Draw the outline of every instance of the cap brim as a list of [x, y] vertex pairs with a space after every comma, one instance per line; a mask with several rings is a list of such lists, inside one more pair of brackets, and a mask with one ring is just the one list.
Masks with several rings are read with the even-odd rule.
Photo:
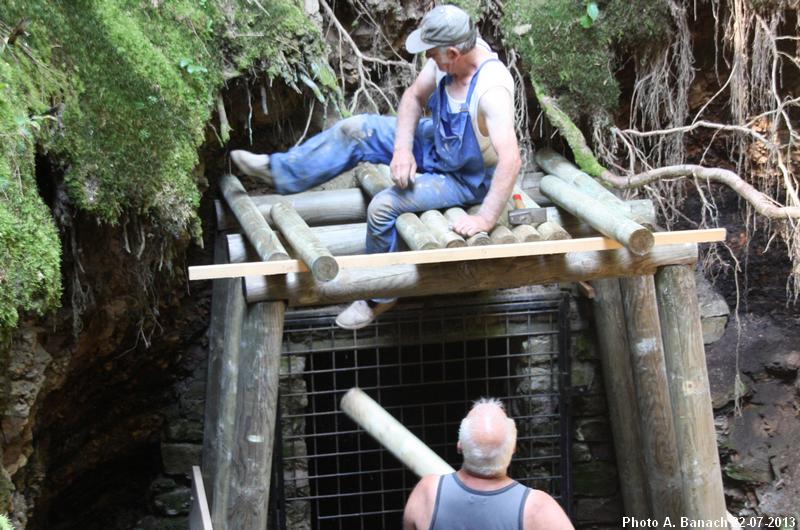
[[420, 53], [436, 47], [436, 45], [426, 43], [422, 40], [421, 33], [421, 29], [416, 29], [406, 38], [405, 46], [408, 52], [412, 54]]

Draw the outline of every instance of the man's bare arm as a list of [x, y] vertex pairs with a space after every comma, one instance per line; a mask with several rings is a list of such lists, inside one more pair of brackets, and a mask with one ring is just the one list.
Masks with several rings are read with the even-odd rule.
[[425, 530], [430, 527], [435, 498], [440, 478], [438, 475], [429, 475], [422, 478], [412, 491], [406, 504], [403, 517], [403, 530]]
[[529, 495], [524, 510], [523, 530], [574, 530], [573, 526], [566, 514], [559, 504], [548, 494], [539, 490], [532, 490]]
[[412, 85], [404, 91], [398, 109], [393, 158], [390, 164], [390, 168], [393, 181], [401, 188], [406, 188], [409, 182], [413, 182], [416, 174], [416, 162], [413, 155], [413, 142], [417, 126], [428, 98], [436, 86], [435, 62], [429, 60]]
[[468, 237], [482, 231], [489, 231], [494, 227], [510, 196], [521, 166], [518, 144], [514, 126], [513, 96], [503, 87], [494, 87], [483, 95], [479, 103], [479, 111], [484, 116], [489, 138], [498, 156], [498, 161], [489, 190], [477, 214], [463, 217], [454, 224], [454, 230]]

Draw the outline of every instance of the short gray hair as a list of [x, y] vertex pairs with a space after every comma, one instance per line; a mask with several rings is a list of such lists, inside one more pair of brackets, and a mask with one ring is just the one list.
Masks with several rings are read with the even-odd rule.
[[[463, 454], [463, 467], [468, 471], [480, 476], [491, 477], [505, 473], [511, 461], [516, 443], [517, 432], [515, 423], [512, 418], [506, 418], [505, 425], [505, 435], [500, 443], [489, 447], [476, 443], [474, 429], [487, 426], [477, 425], [476, 419], [468, 416], [462, 420], [459, 429], [459, 440]], [[481, 398], [473, 404], [473, 409], [481, 405], [488, 405], [496, 407], [505, 413], [504, 407], [501, 401], [495, 398]]]

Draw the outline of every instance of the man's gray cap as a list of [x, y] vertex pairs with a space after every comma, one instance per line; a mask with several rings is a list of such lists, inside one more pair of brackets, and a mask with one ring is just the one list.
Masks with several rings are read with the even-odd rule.
[[442, 5], [434, 8], [423, 17], [420, 27], [411, 33], [406, 40], [405, 47], [412, 54], [423, 52], [436, 47], [458, 44], [470, 38], [476, 30], [469, 15], [458, 7], [451, 5]]

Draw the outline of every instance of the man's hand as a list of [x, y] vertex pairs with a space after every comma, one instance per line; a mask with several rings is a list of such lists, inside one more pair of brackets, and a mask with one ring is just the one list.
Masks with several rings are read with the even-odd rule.
[[461, 235], [465, 237], [470, 237], [481, 232], [488, 232], [494, 228], [493, 224], [492, 224], [480, 215], [468, 215], [463, 216], [453, 223], [453, 230]]
[[401, 189], [405, 189], [410, 183], [413, 184], [416, 174], [417, 165], [412, 151], [405, 149], [396, 149], [393, 156], [390, 166], [391, 177], [394, 183]]

